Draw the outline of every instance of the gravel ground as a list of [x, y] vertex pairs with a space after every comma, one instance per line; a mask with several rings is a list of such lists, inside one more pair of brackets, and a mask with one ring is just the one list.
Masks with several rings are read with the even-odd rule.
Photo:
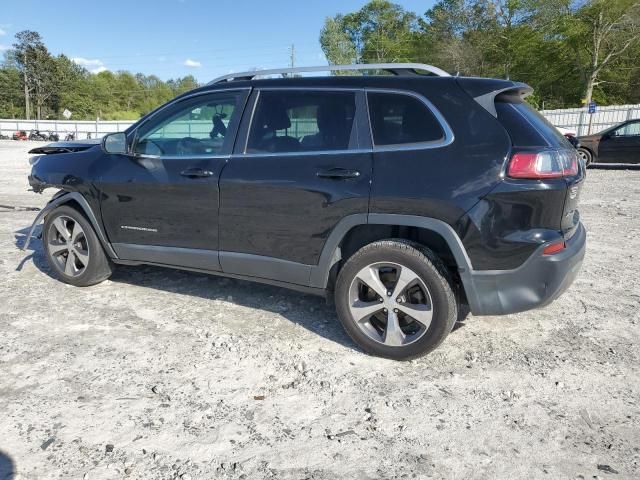
[[455, 329], [444, 344], [430, 356], [405, 364], [363, 355], [343, 332], [333, 311], [322, 299], [271, 287], [216, 277], [148, 267], [120, 267], [110, 280], [92, 288], [73, 288], [51, 278], [39, 240], [25, 254], [17, 248], [36, 213], [28, 208], [43, 206], [53, 191], [40, 195], [27, 192], [27, 143], [0, 142], [0, 469], [9, 478], [272, 479], [511, 478], [640, 478], [640, 217], [640, 171], [590, 170], [582, 199], [582, 214], [589, 233], [588, 255], [579, 278], [565, 295], [545, 309], [502, 317], [470, 317]]

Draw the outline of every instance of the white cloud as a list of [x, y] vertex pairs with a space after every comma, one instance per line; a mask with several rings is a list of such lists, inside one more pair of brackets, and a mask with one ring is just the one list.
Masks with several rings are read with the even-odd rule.
[[7, 34], [7, 33], [4, 29], [0, 28], [0, 36], [3, 36]]
[[73, 62], [79, 65], [87, 67], [94, 66], [94, 67], [98, 67], [103, 65], [102, 61], [98, 59], [88, 59], [81, 57], [76, 57], [71, 59]]
[[101, 60], [97, 59], [89, 59], [81, 57], [76, 57], [71, 59], [75, 64], [88, 68], [91, 73], [96, 74], [108, 70], [108, 69]]
[[11, 48], [8, 46], [0, 44], [0, 51], [10, 50], [9, 49]]
[[185, 60], [184, 65], [188, 67], [197, 68], [201, 67], [202, 66], [201, 62], [193, 60], [188, 58], [188, 59]]

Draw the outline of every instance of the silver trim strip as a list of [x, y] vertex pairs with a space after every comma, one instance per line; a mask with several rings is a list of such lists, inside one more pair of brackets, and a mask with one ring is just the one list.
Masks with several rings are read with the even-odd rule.
[[271, 69], [233, 73], [217, 77], [206, 85], [213, 85], [225, 81], [236, 80], [251, 80], [258, 76], [278, 75], [300, 73], [342, 71], [355, 71], [378, 70], [388, 71], [396, 75], [400, 75], [405, 71], [426, 71], [441, 77], [450, 77], [449, 73], [437, 67], [428, 64], [412, 63], [379, 63], [377, 64], [366, 64], [332, 65], [274, 69]]
[[335, 155], [355, 154], [372, 153], [372, 149], [355, 149], [351, 150], [329, 150], [311, 151], [289, 152], [278, 152], [274, 153], [270, 152], [260, 153], [243, 153], [234, 155], [234, 157], [242, 158], [263, 157], [301, 156], [324, 155], [337, 154]]

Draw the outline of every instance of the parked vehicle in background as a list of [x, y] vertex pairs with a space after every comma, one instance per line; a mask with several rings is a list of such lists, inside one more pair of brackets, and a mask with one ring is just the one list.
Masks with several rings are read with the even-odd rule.
[[49, 132], [49, 133], [47, 136], [47, 140], [56, 142], [59, 141], [59, 134], [56, 132]]
[[[154, 264], [279, 285], [333, 298], [341, 322], [354, 341], [365, 351], [388, 358], [405, 359], [428, 353], [441, 343], [467, 308], [475, 315], [510, 314], [546, 305], [563, 293], [577, 275], [585, 253], [586, 235], [577, 207], [585, 172], [575, 150], [552, 125], [523, 100], [533, 90], [525, 84], [505, 80], [453, 77], [433, 66], [410, 64], [383, 64], [300, 68], [226, 75], [167, 103], [122, 132], [106, 135], [101, 142], [87, 140], [47, 145], [33, 149], [32, 170], [29, 180], [36, 193], [50, 187], [61, 189], [37, 217], [28, 238], [44, 217], [43, 238], [47, 260], [58, 279], [76, 286], [94, 285], [110, 277], [115, 264]], [[295, 74], [314, 70], [386, 70], [394, 75], [298, 77], [255, 79], [262, 74]]]
[[12, 137], [13, 140], [28, 140], [28, 136], [25, 130], [19, 130], [15, 132]]
[[10, 138], [10, 137], [1, 133], [0, 134], [0, 140], [9, 140]]
[[557, 127], [556, 125], [556, 129], [562, 133], [569, 142], [575, 149], [579, 148], [580, 144], [577, 138], [576, 132], [574, 130], [568, 129], [561, 127]]
[[65, 137], [65, 141], [71, 141], [75, 140], [75, 134], [72, 132], [68, 132]]
[[593, 163], [607, 163], [636, 164], [640, 163], [640, 119], [626, 121], [595, 134], [579, 137], [580, 146], [578, 150], [578, 153], [584, 161], [586, 165]]
[[28, 139], [34, 141], [44, 141], [48, 140], [48, 134], [41, 132], [37, 129], [33, 129], [35, 130], [31, 130], [29, 134]]

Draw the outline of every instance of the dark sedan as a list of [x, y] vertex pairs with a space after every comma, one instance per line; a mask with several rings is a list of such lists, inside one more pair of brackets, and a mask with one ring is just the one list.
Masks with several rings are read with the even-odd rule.
[[609, 128], [601, 132], [595, 134], [579, 137], [580, 147], [577, 152], [588, 166], [591, 163], [625, 163], [636, 164], [640, 163], [640, 119], [635, 119], [624, 122]]

